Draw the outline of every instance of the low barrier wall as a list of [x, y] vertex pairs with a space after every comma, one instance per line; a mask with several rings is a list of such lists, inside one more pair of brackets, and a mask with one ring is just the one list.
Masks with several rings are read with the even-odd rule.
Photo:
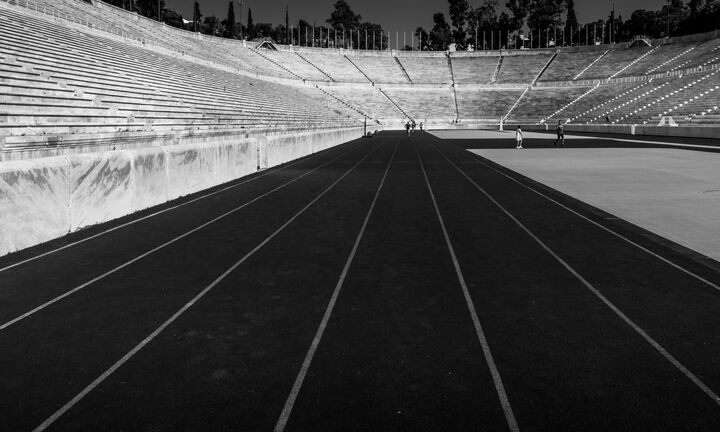
[[362, 136], [362, 127], [346, 129], [295, 131], [248, 138], [231, 142], [188, 144], [50, 157], [26, 160], [0, 162], [0, 256], [56, 238], [85, 227], [115, 219], [255, 172], [260, 168], [269, 168], [349, 141]]
[[[675, 137], [688, 138], [720, 139], [720, 126], [659, 126], [637, 125], [605, 125], [601, 124], [595, 125], [576, 125], [570, 124], [564, 126], [564, 130], [569, 133], [574, 132], [601, 134], [619, 134], [639, 136]], [[522, 129], [527, 130], [532, 130], [555, 131], [555, 123], [551, 124], [521, 124]], [[516, 125], [506, 126], [513, 129]]]

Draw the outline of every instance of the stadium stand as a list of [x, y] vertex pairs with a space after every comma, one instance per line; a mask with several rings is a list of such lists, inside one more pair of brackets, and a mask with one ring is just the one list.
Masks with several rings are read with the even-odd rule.
[[611, 50], [604, 56], [584, 72], [581, 77], [583, 79], [604, 79], [620, 73], [623, 69], [628, 68], [631, 64], [650, 52], [652, 48], [646, 47], [625, 48]]
[[688, 58], [679, 64], [675, 65], [671, 70], [680, 70], [701, 67], [720, 63], [720, 40], [714, 39], [700, 45], [693, 51], [693, 55]]
[[522, 55], [512, 55], [504, 56], [497, 79], [497, 83], [531, 83], [538, 75], [547, 64], [552, 57], [553, 53], [538, 53], [540, 54]]
[[557, 111], [558, 107], [566, 106], [588, 91], [587, 87], [574, 86], [570, 87], [543, 87], [533, 88], [525, 94], [521, 102], [512, 112], [507, 120], [508, 122], [519, 123], [537, 123], [552, 116]]
[[658, 65], [662, 64], [671, 59], [681, 55], [689, 49], [693, 47], [694, 43], [667, 43], [655, 47], [645, 56], [640, 58], [635, 62], [621, 72], [618, 76], [638, 76], [647, 74]]
[[432, 55], [414, 56], [403, 54], [396, 57], [403, 66], [413, 83], [420, 84], [447, 84], [451, 83], [451, 78], [446, 56], [444, 54], [440, 55]]
[[324, 87], [320, 86], [320, 88], [351, 105], [360, 107], [372, 117], [378, 119], [397, 119], [405, 117], [403, 113], [379, 90], [375, 87], [368, 85], [358, 85], [342, 86], [338, 85]]
[[131, 132], [198, 130], [268, 127], [314, 127], [358, 124], [358, 116], [333, 98], [311, 88], [287, 87], [176, 58], [113, 39], [84, 33], [13, 10], [2, 8], [0, 3], [0, 36], [4, 42], [0, 48], [0, 69], [3, 79], [0, 88], [0, 112], [5, 119], [0, 124], [0, 133], [3, 137], [3, 158], [10, 158], [12, 150], [25, 150], [27, 145], [37, 145], [37, 140], [29, 137], [42, 137], [46, 145], [61, 135], [94, 134], [126, 134]]
[[427, 119], [445, 119], [448, 123], [456, 118], [455, 104], [451, 88], [446, 87], [442, 88], [414, 88], [408, 86], [400, 88], [383, 87], [383, 91], [394, 101], [400, 105], [410, 118], [418, 120]]
[[327, 54], [323, 53], [302, 51], [297, 53], [320, 70], [324, 72], [336, 82], [361, 83], [369, 81], [345, 56], [331, 53]]
[[518, 99], [522, 94], [525, 88], [511, 89], [492, 89], [486, 88], [476, 89], [459, 87], [456, 89], [459, 119], [487, 120], [496, 124], [501, 117], [505, 116], [510, 108]]
[[408, 83], [409, 81], [406, 75], [394, 57], [387, 55], [358, 55], [349, 57], [352, 61], [372, 82], [379, 83]]
[[602, 55], [605, 51], [590, 50], [577, 48], [570, 48], [559, 51], [557, 56], [545, 71], [538, 81], [568, 81], [576, 79], [580, 72], [587, 68]]
[[492, 122], [509, 113], [508, 122], [544, 122], [561, 117], [576, 123], [605, 123], [608, 116], [613, 123], [650, 122], [663, 115], [676, 115], [689, 124], [698, 116], [713, 120], [716, 97], [714, 68], [720, 61], [720, 40], [714, 35], [656, 41], [653, 47], [598, 46], [518, 51], [458, 52], [360, 52], [329, 49], [278, 46], [279, 51], [259, 49], [249, 42], [228, 40], [179, 30], [101, 2], [36, 0], [38, 12], [11, 6], [0, 0], [1, 65], [3, 113], [13, 114], [0, 124], [4, 142], [20, 142], [20, 137], [72, 134], [121, 133], [275, 127], [325, 127], [355, 124], [365, 116], [396, 122], [405, 118], [474, 119]]
[[644, 102], [637, 102], [633, 105], [629, 105], [622, 116], [617, 119], [617, 123], [645, 124], [651, 121], [658, 121], [664, 116], [676, 116], [681, 123], [688, 116], [695, 115], [699, 112], [709, 109], [718, 104], [718, 94], [714, 92], [720, 88], [720, 81], [718, 77], [719, 69], [710, 72], [671, 79], [659, 87], [653, 98]]
[[566, 112], [569, 121], [579, 123], [587, 123], [591, 119], [600, 118], [602, 111], [617, 100], [640, 91], [650, 83], [646, 81], [639, 83], [609, 84], [600, 85], [595, 90], [573, 104], [573, 109]]
[[499, 61], [502, 57], [491, 55], [487, 56], [483, 55], [479, 56], [455, 56], [451, 55], [452, 71], [455, 83], [462, 84], [487, 84], [491, 83]]

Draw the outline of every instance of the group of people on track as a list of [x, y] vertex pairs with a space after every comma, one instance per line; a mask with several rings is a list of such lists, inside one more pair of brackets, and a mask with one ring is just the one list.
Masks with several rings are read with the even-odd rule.
[[[554, 147], [557, 147], [559, 143], [563, 147], [565, 147], [564, 126], [561, 119], [559, 120], [556, 128], [557, 137], [554, 143]], [[522, 144], [523, 140], [523, 134], [520, 126], [518, 126], [516, 132], [516, 148], [521, 149], [523, 148]]]
[[[417, 126], [415, 120], [408, 120], [405, 125], [405, 128], [408, 135], [410, 134], [411, 130], [414, 132]], [[423, 129], [423, 122], [419, 122], [419, 128], [421, 132]]]

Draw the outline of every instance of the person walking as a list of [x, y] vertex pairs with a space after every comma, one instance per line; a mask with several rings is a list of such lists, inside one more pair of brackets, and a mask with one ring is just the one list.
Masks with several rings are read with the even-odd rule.
[[423, 131], [423, 122], [421, 122], [420, 121], [419, 126], [420, 131]]
[[523, 136], [522, 131], [520, 126], [518, 126], [516, 132], [516, 147], [517, 149], [521, 149], [524, 147], [522, 146]]
[[408, 120], [405, 125], [406, 132], [409, 137], [410, 131], [410, 123]]
[[416, 128], [416, 124], [415, 120], [412, 120], [411, 124], [411, 128], [413, 132], [414, 132]]
[[562, 147], [565, 147], [564, 138], [564, 125], [562, 124], [562, 120], [559, 120], [556, 129], [557, 134], [557, 138], [554, 143], [554, 147], [557, 147], [558, 143], [560, 143]]

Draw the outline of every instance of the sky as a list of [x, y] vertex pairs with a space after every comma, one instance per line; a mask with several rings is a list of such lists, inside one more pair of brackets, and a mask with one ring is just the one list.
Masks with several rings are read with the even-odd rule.
[[[396, 31], [413, 31], [418, 25], [430, 30], [432, 26], [432, 17], [434, 13], [441, 11], [448, 15], [448, 0], [347, 0], [354, 12], [360, 14], [363, 20], [380, 24], [385, 30]], [[334, 0], [242, 0], [242, 22], [247, 23], [247, 9], [251, 8], [254, 23], [265, 22], [276, 24], [284, 23], [286, 4], [289, 10], [291, 24], [296, 24], [300, 18], [312, 23], [323, 24], [333, 10]], [[576, 13], [580, 24], [606, 18], [615, 3], [616, 14], [627, 20], [635, 9], [658, 10], [665, 4], [666, 0], [575, 0]], [[229, 0], [198, 0], [203, 16], [215, 15], [222, 20], [227, 14]], [[187, 19], [191, 17], [193, 0], [165, 0], [167, 7], [175, 9]], [[468, 0], [472, 7], [478, 6], [484, 0]], [[238, 15], [238, 5], [240, 0], [234, 0], [236, 18]], [[504, 5], [507, 0], [499, 0], [499, 5]]]

